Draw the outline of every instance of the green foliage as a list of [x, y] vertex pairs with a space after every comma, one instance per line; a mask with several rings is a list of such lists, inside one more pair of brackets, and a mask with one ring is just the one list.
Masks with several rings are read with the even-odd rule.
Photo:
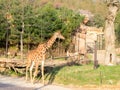
[[77, 28], [78, 28], [81, 22], [83, 21], [84, 17], [79, 15], [79, 14], [71, 10], [69, 10], [66, 8], [62, 8], [60, 9], [59, 10], [59, 14], [58, 12], [60, 19], [61, 17], [62, 25], [62, 29], [61, 27], [64, 36], [65, 36], [66, 39], [64, 44], [67, 45], [70, 43], [71, 39], [70, 36], [71, 38], [71, 32]]
[[57, 11], [54, 7], [49, 4], [47, 5], [46, 5], [40, 8], [38, 12], [39, 12], [39, 16], [36, 18], [37, 26], [38, 24], [42, 31], [42, 36], [41, 37], [45, 38], [49, 38], [53, 33], [54, 32], [59, 29], [61, 29], [62, 25], [61, 27], [62, 22], [61, 21], [58, 17]]
[[116, 35], [117, 39], [116, 39], [118, 44], [120, 44], [120, 23], [117, 27], [116, 31]]
[[[23, 2], [19, 0], [18, 1], [14, 0], [10, 1], [12, 2], [6, 2], [8, 3], [3, 2], [5, 9], [3, 9], [3, 11], [5, 14], [8, 13], [12, 15], [12, 21], [7, 25], [8, 24], [8, 20], [5, 21], [7, 22], [3, 22], [3, 26], [6, 25], [6, 27], [10, 27], [10, 31], [9, 40], [10, 44], [18, 44], [20, 41], [20, 34], [23, 28], [22, 27], [23, 22], [24, 24], [23, 41], [26, 44], [37, 44], [43, 41], [46, 41], [46, 39], [50, 38], [53, 33], [57, 30], [61, 30], [61, 31], [66, 38], [65, 45], [69, 44], [71, 38], [70, 34], [72, 31], [73, 30], [77, 28], [82, 21], [83, 19], [83, 17], [78, 14], [77, 13], [73, 11], [63, 7], [59, 8], [57, 8], [53, 7], [53, 5], [49, 3], [41, 6], [34, 7], [35, 5], [35, 3], [31, 4], [30, 2], [27, 2], [25, 1], [24, 5]], [[0, 35], [4, 35], [5, 32], [0, 32]], [[9, 5], [9, 8], [6, 8], [7, 5]], [[3, 19], [1, 14], [1, 17], [0, 18], [2, 18], [1, 21]], [[12, 27], [10, 26], [15, 25]], [[3, 27], [0, 28], [3, 29]], [[2, 4], [1, 2], [0, 4]], [[12, 7], [11, 5], [12, 3]], [[2, 14], [4, 13], [0, 13]], [[1, 36], [0, 38], [2, 38]]]
[[95, 14], [93, 20], [90, 22], [88, 22], [88, 25], [93, 26], [100, 27], [104, 27], [105, 23], [105, 20], [103, 16], [99, 14]]
[[[78, 9], [78, 8], [83, 9], [87, 9], [96, 14], [95, 15], [93, 22], [89, 23], [88, 25], [96, 26], [99, 27], [104, 26], [104, 24], [105, 20], [104, 20], [106, 13], [106, 6], [102, 1], [100, 2], [98, 1], [94, 2], [90, 0], [81, 1], [77, 0], [76, 1], [70, 0], [69, 4], [67, 1], [67, 0], [62, 1], [60, 0], [57, 1], [63, 4], [65, 4], [57, 8], [54, 7], [55, 2], [44, 4], [44, 2], [40, 1], [34, 1], [24, 0], [24, 2], [21, 0], [12, 0], [9, 2], [6, 0], [0, 0], [0, 23], [1, 21], [0, 28], [0, 40], [2, 44], [3, 40], [4, 40], [5, 43], [6, 28], [7, 30], [9, 27], [9, 25], [14, 25], [14, 27], [10, 27], [9, 42], [9, 43], [14, 45], [19, 43], [20, 41], [20, 33], [22, 29], [22, 23], [24, 22], [25, 25], [24, 30], [23, 38], [24, 44], [37, 44], [41, 42], [45, 41], [49, 38], [50, 38], [53, 33], [57, 30], [61, 30], [62, 33], [65, 37], [64, 46], [68, 46], [71, 40], [71, 32], [79, 26], [82, 21], [84, 17], [75, 12], [75, 9]], [[119, 43], [120, 41], [120, 24], [119, 26], [120, 20], [119, 20], [120, 15], [118, 12], [116, 19], [115, 26], [117, 39], [117, 43]], [[8, 13], [12, 15], [13, 20], [9, 23], [8, 24], [8, 20], [5, 17], [6, 13]], [[74, 9], [72, 10], [66, 8], [67, 6], [71, 6], [69, 8], [73, 7]], [[38, 4], [39, 2], [40, 4], [40, 5]], [[62, 7], [62, 6], [66, 6], [64, 7]], [[74, 6], [73, 4], [74, 2]]]
[[4, 19], [3, 14], [0, 13], [0, 40], [4, 40], [5, 38], [6, 26], [5, 21], [5, 17]]
[[119, 46], [120, 42], [120, 11], [119, 11], [116, 17], [115, 24], [115, 26], [116, 38], [117, 36], [116, 41]]

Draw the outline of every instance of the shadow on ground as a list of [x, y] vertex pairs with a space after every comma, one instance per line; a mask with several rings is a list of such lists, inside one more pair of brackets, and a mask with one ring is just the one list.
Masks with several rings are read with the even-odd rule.
[[66, 66], [80, 65], [82, 65], [77, 63], [76, 63], [72, 61], [73, 62], [69, 62], [68, 64], [68, 62], [61, 64], [50, 67], [52, 66], [49, 66], [45, 67], [45, 77], [46, 75], [45, 79], [49, 78], [48, 79], [48, 83], [46, 84], [52, 84], [57, 74], [60, 70]]
[[0, 90], [35, 90], [32, 88], [21, 87], [9, 84], [0, 83]]
[[[56, 76], [59, 71], [63, 68], [67, 66], [80, 65], [82, 65], [77, 63], [71, 62], [68, 63], [67, 61], [66, 63], [64, 63], [52, 66], [46, 66], [44, 71], [45, 75], [45, 80], [49, 81], [43, 86], [35, 89], [36, 90], [42, 90], [43, 89], [47, 86], [48, 86], [53, 83]], [[39, 71], [38, 77], [41, 78], [41, 74]], [[56, 88], [53, 89], [56, 90]], [[39, 67], [39, 69], [40, 69], [40, 68]], [[47, 89], [45, 89], [45, 90], [46, 90]], [[51, 89], [50, 88], [50, 90], [51, 90]], [[65, 88], [65, 90], [66, 90], [66, 89]]]

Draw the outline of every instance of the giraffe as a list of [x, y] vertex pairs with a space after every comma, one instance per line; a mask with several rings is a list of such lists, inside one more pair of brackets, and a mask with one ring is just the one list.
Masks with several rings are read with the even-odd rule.
[[[39, 63], [41, 63], [41, 67], [42, 79], [44, 85], [44, 67], [45, 57], [47, 49], [49, 49], [53, 44], [57, 38], [64, 39], [65, 39], [63, 36], [60, 31], [56, 31], [58, 32], [55, 32], [53, 36], [46, 42], [42, 44], [39, 44], [37, 48], [32, 50], [29, 52], [28, 53], [27, 57], [26, 72], [26, 81], [28, 78], [28, 68], [30, 71], [30, 77], [31, 83], [34, 83], [34, 80], [38, 73], [38, 69]], [[32, 73], [33, 69], [33, 68], [35, 65], [35, 70], [33, 75], [33, 71]]]

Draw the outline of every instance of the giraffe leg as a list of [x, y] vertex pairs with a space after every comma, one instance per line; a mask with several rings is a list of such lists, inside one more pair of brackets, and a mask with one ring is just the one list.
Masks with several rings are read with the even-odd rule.
[[26, 82], [28, 79], [28, 70], [31, 64], [31, 62], [27, 64], [26, 69]]
[[28, 70], [29, 66], [26, 66], [26, 82], [28, 79]]
[[33, 82], [33, 80], [32, 75], [33, 77], [32, 73], [34, 65], [34, 61], [33, 61], [30, 67], [30, 78], [32, 84]]
[[38, 69], [39, 63], [37, 62], [35, 66], [35, 70], [33, 78], [33, 82], [34, 84], [35, 77], [36, 77], [38, 73]]
[[42, 60], [41, 70], [42, 76], [42, 80], [44, 85], [44, 60]]

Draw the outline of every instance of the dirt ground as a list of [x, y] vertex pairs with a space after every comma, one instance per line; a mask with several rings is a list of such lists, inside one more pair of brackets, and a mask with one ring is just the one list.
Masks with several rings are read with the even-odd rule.
[[50, 84], [52, 85], [47, 85], [43, 86], [43, 85], [39, 83], [35, 83], [34, 85], [28, 82], [26, 82], [24, 77], [19, 78], [17, 77], [12, 77], [0, 75], [0, 90], [120, 90], [120, 87], [88, 87], [90, 86], [80, 87], [68, 86], [54, 85]]
[[35, 83], [34, 85], [28, 82], [26, 82], [24, 77], [19, 78], [17, 77], [11, 77], [0, 75], [0, 90], [71, 90], [71, 89], [59, 86], [55, 85], [47, 85], [43, 86], [43, 85], [39, 83]]

